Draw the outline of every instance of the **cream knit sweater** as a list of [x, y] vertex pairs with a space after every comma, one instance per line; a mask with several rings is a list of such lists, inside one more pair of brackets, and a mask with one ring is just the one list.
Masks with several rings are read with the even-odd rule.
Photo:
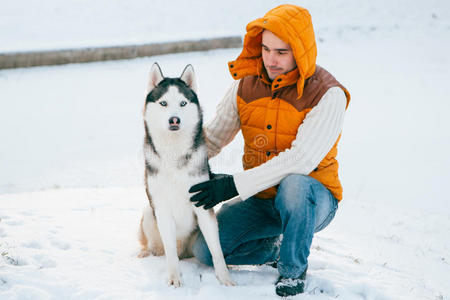
[[[282, 152], [277, 156], [259, 166], [233, 175], [235, 184], [240, 197], [244, 200], [265, 189], [279, 184], [282, 179], [290, 174], [300, 174], [307, 175], [317, 167], [320, 162], [332, 148], [342, 129], [347, 101], [344, 91], [338, 87], [332, 87], [325, 93], [320, 101], [306, 116], [303, 122], [298, 128], [296, 139], [292, 142], [291, 147]], [[205, 125], [205, 131], [208, 148], [208, 154], [210, 158], [218, 154], [224, 146], [231, 142], [240, 129], [240, 123], [237, 106], [237, 90], [240, 82], [235, 80], [222, 101], [218, 104], [215, 117]]]

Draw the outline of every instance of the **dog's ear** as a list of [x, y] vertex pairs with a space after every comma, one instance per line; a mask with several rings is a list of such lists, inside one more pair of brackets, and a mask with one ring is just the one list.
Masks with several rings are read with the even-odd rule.
[[180, 79], [184, 81], [187, 85], [189, 87], [196, 93], [197, 93], [197, 89], [194, 71], [194, 70], [191, 64], [187, 65], [183, 71], [181, 76]]
[[155, 62], [152, 66], [151, 70], [150, 71], [149, 79], [147, 87], [147, 94], [159, 84], [164, 78], [160, 66]]

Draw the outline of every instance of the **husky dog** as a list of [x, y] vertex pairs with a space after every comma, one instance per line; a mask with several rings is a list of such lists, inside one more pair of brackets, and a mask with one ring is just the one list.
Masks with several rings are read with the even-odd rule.
[[194, 72], [192, 65], [187, 65], [180, 78], [165, 78], [156, 62], [152, 67], [147, 88], [147, 95], [144, 110], [145, 139], [144, 144], [146, 193], [150, 204], [144, 211], [140, 224], [140, 242], [143, 247], [138, 257], [145, 257], [151, 254], [158, 256], [165, 254], [168, 267], [168, 284], [177, 287], [182, 285], [179, 267], [179, 258], [192, 257], [191, 247], [200, 227], [211, 253], [217, 278], [223, 284], [229, 286], [234, 284], [230, 277], [223, 255], [219, 239], [217, 222], [213, 209], [206, 210], [194, 206], [190, 201], [190, 195], [188, 191], [191, 186], [209, 179], [210, 170], [207, 158], [207, 148], [202, 127], [202, 112], [197, 98]]

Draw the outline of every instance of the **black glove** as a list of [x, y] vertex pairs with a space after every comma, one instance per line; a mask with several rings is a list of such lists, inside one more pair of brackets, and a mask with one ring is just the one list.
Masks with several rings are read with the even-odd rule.
[[208, 209], [212, 208], [219, 203], [234, 197], [238, 195], [234, 181], [232, 175], [222, 174], [213, 174], [210, 180], [193, 185], [189, 190], [190, 193], [199, 192], [190, 197], [190, 201], [195, 202], [195, 206], [198, 207], [203, 206], [204, 209]]

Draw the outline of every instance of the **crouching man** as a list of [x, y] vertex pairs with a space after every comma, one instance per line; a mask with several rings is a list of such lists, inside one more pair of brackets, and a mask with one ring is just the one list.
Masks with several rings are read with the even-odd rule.
[[[207, 209], [236, 196], [241, 199], [223, 205], [217, 216], [221, 243], [226, 262], [231, 265], [276, 263], [280, 275], [275, 285], [276, 293], [282, 297], [304, 292], [305, 281], [311, 244], [314, 233], [324, 229], [333, 219], [342, 196], [342, 188], [338, 177], [337, 146], [343, 125], [345, 111], [351, 98], [348, 92], [328, 71], [316, 64], [317, 48], [310, 14], [306, 9], [293, 5], [282, 5], [270, 10], [264, 17], [248, 23], [242, 51], [237, 59], [229, 63], [229, 70], [235, 81], [218, 106], [216, 116], [205, 126], [210, 158], [217, 154], [242, 130], [245, 143], [243, 157], [244, 171], [233, 175], [222, 175], [194, 186], [189, 190], [192, 194], [191, 201]], [[203, 263], [212, 265], [211, 255], [201, 234], [193, 247], [194, 254]]]

